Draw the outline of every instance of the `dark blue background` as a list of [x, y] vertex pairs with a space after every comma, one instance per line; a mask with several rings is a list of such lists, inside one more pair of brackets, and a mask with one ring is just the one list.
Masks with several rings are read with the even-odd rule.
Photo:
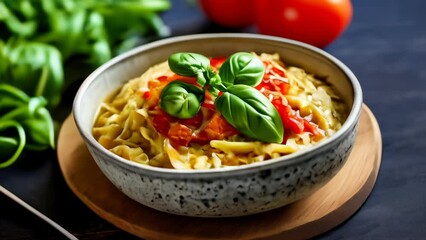
[[[371, 109], [379, 122], [383, 139], [383, 155], [381, 169], [373, 192], [359, 211], [341, 225], [317, 238], [325, 239], [426, 239], [426, 72], [426, 1], [422, 0], [353, 0], [354, 14], [351, 25], [341, 37], [324, 49], [338, 58], [351, 68], [361, 83], [364, 93], [364, 101]], [[0, 183], [82, 239], [134, 239], [134, 237], [116, 228], [93, 213], [77, 198], [73, 195], [63, 180], [54, 151], [37, 155], [26, 156], [26, 164], [16, 164], [10, 168], [0, 170]], [[61, 237], [56, 231], [27, 212], [15, 203], [1, 195], [0, 200], [0, 239], [57, 239]], [[172, 31], [172, 35], [179, 35], [209, 32], [231, 32], [235, 30], [221, 28], [209, 22], [196, 6], [187, 3], [196, 1], [173, 0], [174, 6], [171, 10], [163, 14], [163, 18]], [[69, 108], [72, 98], [70, 94], [68, 101], [64, 101], [65, 115], [69, 113]], [[255, 32], [254, 28], [237, 30], [244, 32]], [[58, 113], [58, 118], [63, 117], [64, 113]]]

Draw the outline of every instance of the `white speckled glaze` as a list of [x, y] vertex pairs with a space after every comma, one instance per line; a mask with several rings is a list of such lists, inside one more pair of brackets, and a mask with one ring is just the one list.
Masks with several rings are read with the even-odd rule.
[[[144, 45], [113, 59], [99, 68], [86, 79], [80, 88], [74, 101], [73, 112], [77, 126], [91, 154], [102, 171], [115, 186], [128, 196], [144, 205], [165, 212], [188, 216], [211, 217], [224, 217], [248, 215], [278, 208], [302, 198], [318, 189], [330, 180], [344, 164], [350, 153], [355, 139], [362, 102], [362, 93], [361, 88], [355, 76], [343, 63], [320, 49], [298, 42], [281, 38], [250, 34], [201, 34], [171, 38]], [[301, 67], [314, 74], [325, 77], [334, 85], [350, 108], [349, 117], [341, 129], [329, 139], [308, 150], [271, 160], [244, 166], [209, 170], [173, 170], [141, 165], [121, 158], [104, 149], [92, 136], [91, 129], [99, 106], [102, 100], [129, 79], [139, 76], [149, 67], [167, 59], [170, 54], [179, 51], [187, 51], [198, 52], [208, 56], [223, 56], [239, 51], [247, 51], [273, 53], [277, 52], [286, 63]]]

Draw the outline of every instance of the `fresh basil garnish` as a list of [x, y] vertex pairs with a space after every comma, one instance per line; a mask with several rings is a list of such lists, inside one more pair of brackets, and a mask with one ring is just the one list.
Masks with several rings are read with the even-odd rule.
[[254, 87], [258, 85], [262, 80], [264, 73], [264, 66], [262, 61], [252, 54], [244, 52], [239, 52], [230, 56], [223, 64], [220, 68], [219, 73], [223, 84], [227, 87], [238, 84], [242, 84], [247, 85]]
[[177, 74], [184, 76], [192, 77], [197, 76], [197, 83], [201, 85], [201, 86], [205, 86], [207, 82], [207, 79], [211, 73], [210, 64], [210, 60], [206, 57], [200, 54], [194, 53], [189, 53], [183, 52], [185, 53], [175, 53], [169, 56], [168, 63], [171, 70]]
[[201, 103], [204, 98], [204, 91], [193, 85], [180, 81], [173, 81], [166, 86], [162, 91], [160, 98], [160, 107], [166, 112], [170, 115], [182, 119], [186, 119], [194, 117], [199, 111], [201, 107]]
[[[239, 52], [230, 56], [219, 69], [219, 74], [215, 73], [211, 68], [209, 59], [200, 54], [192, 53], [176, 53], [171, 55], [168, 60], [169, 65], [172, 71], [179, 75], [186, 76], [197, 77], [197, 82], [204, 90], [208, 90], [212, 95], [217, 96], [220, 90], [223, 94], [215, 99], [215, 107], [224, 117], [226, 121], [246, 136], [265, 142], [273, 142], [280, 143], [283, 141], [284, 129], [280, 115], [271, 102], [261, 93], [255, 88], [262, 80], [264, 73], [264, 65], [257, 57], [252, 54], [243, 52]], [[198, 113], [205, 93], [200, 89], [193, 85], [178, 81], [175, 81], [168, 84], [162, 91], [160, 103], [161, 108], [171, 115], [180, 118], [190, 118], [194, 116]]]
[[255, 88], [245, 85], [240, 84], [229, 87], [226, 92], [225, 92], [215, 100], [215, 107], [231, 125], [247, 136], [261, 141], [281, 143], [283, 140], [284, 128], [279, 113], [268, 99]]

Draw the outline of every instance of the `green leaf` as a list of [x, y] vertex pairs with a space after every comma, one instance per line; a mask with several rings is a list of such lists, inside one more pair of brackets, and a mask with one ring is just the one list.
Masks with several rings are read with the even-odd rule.
[[49, 102], [49, 106], [53, 107], [59, 104], [61, 96], [64, 80], [61, 53], [54, 47], [46, 44], [34, 42], [16, 41], [12, 39], [8, 41], [8, 42], [4, 50], [8, 57], [7, 61], [8, 67], [5, 71], [3, 81], [20, 89], [30, 96], [44, 96]]
[[53, 149], [55, 148], [55, 132], [53, 120], [49, 112], [46, 108], [34, 106], [35, 108], [34, 113], [31, 118], [24, 119], [21, 124], [25, 131], [27, 135], [27, 143], [26, 148], [33, 150], [38, 150], [38, 151], [46, 149], [50, 147]]
[[210, 69], [210, 60], [206, 57], [200, 54], [194, 53], [180, 52], [182, 53], [175, 53], [169, 56], [168, 61], [169, 66], [172, 71], [179, 75], [184, 76], [193, 77], [197, 76], [197, 83], [204, 87], [208, 83], [208, 79], [205, 74], [208, 74]]
[[260, 141], [267, 142], [282, 143], [284, 132], [282, 121], [278, 112], [269, 100], [255, 88], [245, 85], [238, 84], [230, 87], [221, 95], [215, 100], [215, 107], [224, 117], [230, 124], [242, 133], [247, 136]]
[[238, 84], [242, 84], [254, 87], [258, 85], [262, 80], [264, 73], [264, 66], [262, 62], [254, 55], [249, 53], [243, 52], [239, 52], [230, 56], [223, 64], [220, 68], [219, 73], [223, 84], [227, 87]]
[[30, 118], [32, 119], [27, 119], [22, 122], [22, 125], [27, 135], [27, 143], [26, 147], [32, 146], [31, 149], [34, 150], [34, 149], [41, 150], [49, 148], [50, 144], [50, 138], [49, 123], [42, 119]]
[[123, 0], [119, 1], [103, 0], [87, 0], [83, 2], [87, 8], [94, 8], [99, 11], [101, 10], [106, 11], [113, 9], [112, 11], [115, 11], [131, 13], [152, 12], [156, 12], [168, 10], [171, 6], [170, 0]]
[[160, 98], [160, 107], [166, 112], [170, 115], [182, 119], [187, 119], [196, 116], [199, 111], [201, 107], [201, 103], [204, 98], [204, 92], [200, 89], [193, 85], [180, 81], [173, 81], [166, 86], [162, 91]]
[[[31, 36], [32, 35], [36, 32], [37, 26], [37, 22], [33, 20], [21, 21], [15, 14], [12, 10], [8, 8], [6, 4], [4, 2], [0, 2], [0, 22], [4, 22], [10, 32], [18, 36], [25, 37]], [[27, 15], [27, 14], [31, 16], [30, 9], [27, 8], [22, 10], [25, 10], [17, 12], [20, 14]], [[3, 28], [2, 31], [4, 31]]]
[[87, 36], [83, 41], [87, 42], [87, 45], [93, 45], [89, 48], [90, 62], [95, 65], [100, 65], [104, 63], [109, 60], [112, 56], [111, 48], [105, 30], [105, 23], [102, 15], [96, 12], [92, 12], [87, 16], [86, 24], [84, 30]]

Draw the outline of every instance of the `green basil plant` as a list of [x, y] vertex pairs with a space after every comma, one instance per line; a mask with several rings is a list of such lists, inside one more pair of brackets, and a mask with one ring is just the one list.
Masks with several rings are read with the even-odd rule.
[[77, 81], [81, 81], [83, 76], [116, 55], [142, 44], [170, 34], [170, 30], [163, 22], [159, 13], [171, 8], [171, 0], [122, 0], [118, 1], [108, 0], [0, 0], [0, 158], [0, 168], [8, 166], [14, 162], [25, 149], [42, 150], [54, 146], [53, 130], [53, 123], [48, 110], [53, 111], [59, 104], [63, 93]]

